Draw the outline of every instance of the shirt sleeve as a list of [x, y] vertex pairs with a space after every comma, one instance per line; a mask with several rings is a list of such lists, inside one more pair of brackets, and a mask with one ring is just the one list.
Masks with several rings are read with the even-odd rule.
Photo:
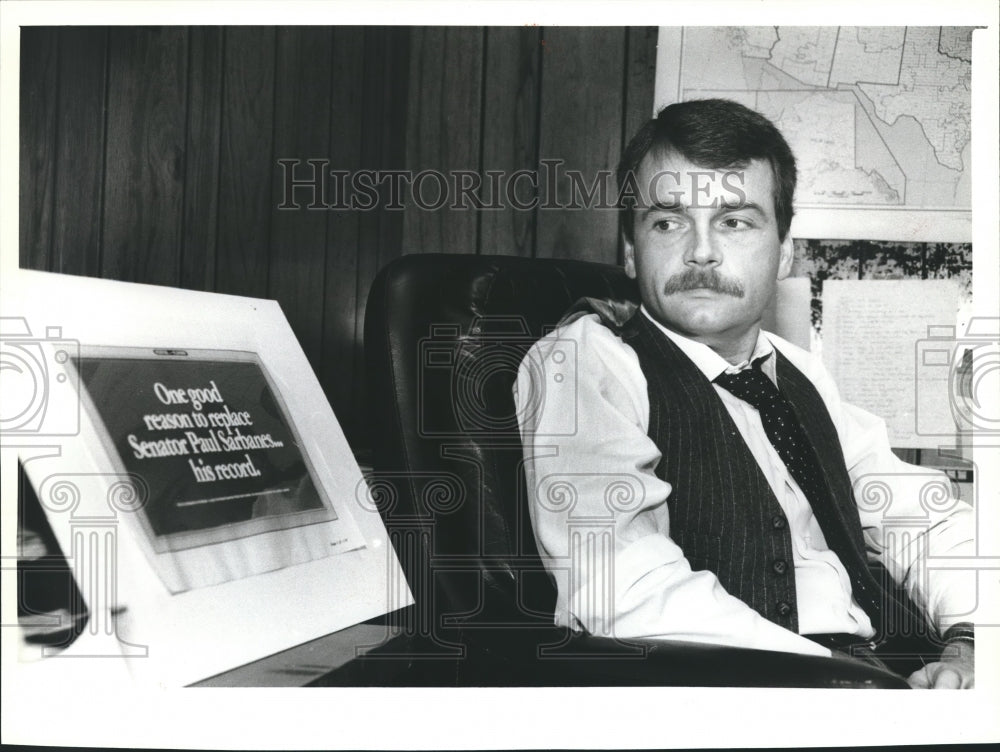
[[692, 570], [681, 549], [670, 538], [666, 500], [672, 488], [653, 472], [661, 455], [647, 433], [649, 408], [646, 387], [635, 352], [592, 316], [581, 319], [536, 343], [522, 362], [515, 386], [515, 398], [523, 444], [530, 513], [540, 553], [558, 588], [557, 622], [598, 635], [684, 640], [826, 656], [830, 651], [768, 620], [724, 590], [713, 572]]
[[[885, 422], [867, 411], [841, 401], [836, 385], [819, 360], [811, 356], [807, 371], [828, 407], [840, 437], [847, 467], [853, 484], [869, 558], [882, 563], [896, 582], [902, 586], [940, 632], [958, 621], [967, 621], [976, 606], [974, 511], [971, 505], [959, 499], [957, 491], [944, 473], [930, 468], [911, 465], [902, 461], [892, 452]], [[970, 564], [968, 569], [934, 567], [934, 559], [968, 558]]]

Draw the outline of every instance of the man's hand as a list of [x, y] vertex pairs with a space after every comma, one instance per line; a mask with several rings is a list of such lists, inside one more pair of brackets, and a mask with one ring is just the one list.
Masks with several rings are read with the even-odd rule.
[[907, 680], [912, 689], [970, 689], [974, 687], [974, 648], [973, 643], [963, 640], [953, 642], [947, 645], [942, 653], [939, 661], [927, 665], [912, 674]]

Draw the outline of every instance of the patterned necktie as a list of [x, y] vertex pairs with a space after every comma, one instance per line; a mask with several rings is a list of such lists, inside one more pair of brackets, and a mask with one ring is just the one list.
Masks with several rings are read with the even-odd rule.
[[850, 540], [843, 524], [837, 517], [829, 486], [825, 478], [817, 455], [790, 403], [773, 382], [759, 368], [769, 355], [756, 360], [752, 367], [734, 374], [723, 373], [714, 380], [717, 384], [758, 410], [766, 434], [791, 476], [805, 495], [819, 524], [829, 547], [840, 559], [850, 577], [855, 598], [875, 624], [879, 627], [883, 593], [868, 571], [867, 563]]
[[770, 356], [766, 356], [754, 362], [753, 366], [734, 374], [724, 373], [716, 378], [715, 382], [737, 397], [758, 410], [766, 434], [788, 470], [815, 510], [816, 503], [828, 490], [814, 451], [789, 402], [770, 379], [760, 369], [760, 364]]

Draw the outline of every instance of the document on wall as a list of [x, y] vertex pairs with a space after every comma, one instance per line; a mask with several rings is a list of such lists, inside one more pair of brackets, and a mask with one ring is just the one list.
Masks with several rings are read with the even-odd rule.
[[956, 445], [959, 422], [952, 409], [961, 357], [957, 351], [955, 330], [960, 299], [958, 285], [952, 280], [827, 280], [822, 287], [823, 317], [822, 346], [823, 360], [836, 382], [843, 399], [886, 420], [891, 446], [905, 448], [933, 448]]

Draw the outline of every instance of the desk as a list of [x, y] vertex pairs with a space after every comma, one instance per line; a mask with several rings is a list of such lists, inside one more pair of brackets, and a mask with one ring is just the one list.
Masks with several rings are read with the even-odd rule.
[[193, 687], [295, 687], [304, 686], [345, 665], [373, 649], [385, 645], [392, 636], [383, 618], [349, 627], [240, 667], [194, 683]]

